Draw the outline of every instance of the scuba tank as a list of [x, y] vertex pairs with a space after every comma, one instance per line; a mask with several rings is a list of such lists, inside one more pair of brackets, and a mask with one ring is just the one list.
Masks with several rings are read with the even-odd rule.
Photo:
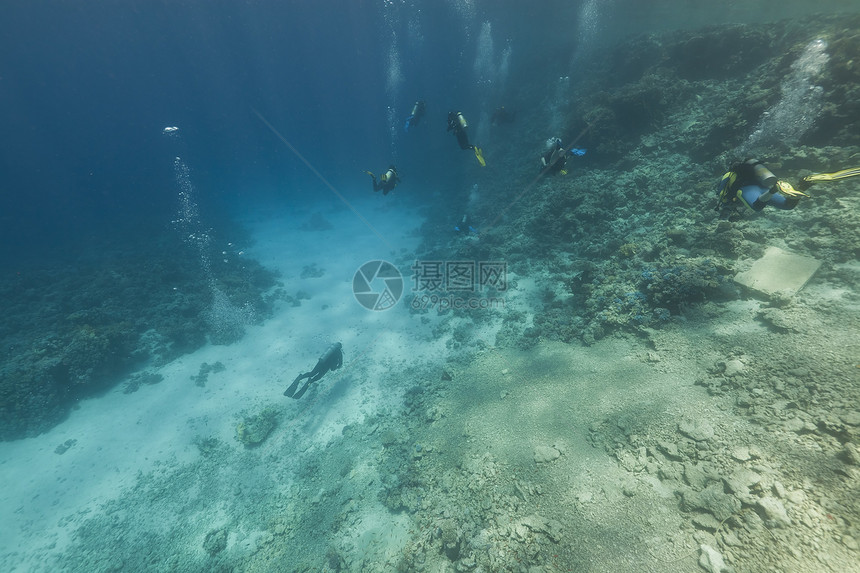
[[464, 129], [468, 127], [468, 125], [464, 116], [463, 116], [462, 112], [457, 112], [457, 117], [459, 124], [462, 129]]
[[384, 182], [391, 180], [396, 177], [396, 173], [393, 167], [387, 171], [387, 172], [381, 176], [381, 180]]
[[418, 113], [420, 101], [417, 101], [414, 105], [411, 112], [411, 116], [413, 117], [417, 115]]
[[777, 182], [777, 177], [766, 167], [756, 159], [749, 159], [744, 162], [752, 168], [752, 174], [757, 185], [766, 189], [772, 188]]

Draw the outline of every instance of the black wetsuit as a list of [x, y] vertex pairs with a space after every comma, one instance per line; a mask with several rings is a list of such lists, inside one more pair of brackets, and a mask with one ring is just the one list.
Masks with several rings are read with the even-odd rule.
[[448, 117], [448, 122], [447, 131], [451, 131], [453, 130], [461, 149], [475, 149], [474, 145], [470, 144], [466, 131], [461, 122], [461, 112], [449, 112]]
[[[338, 369], [342, 366], [343, 356], [341, 343], [338, 342], [331, 345], [319, 359], [316, 365], [312, 371], [299, 374], [283, 395], [297, 399], [301, 398], [311, 384], [316, 382], [324, 376], [327, 372]], [[301, 380], [306, 378], [308, 379], [304, 386], [297, 392], [296, 390]]]
[[393, 167], [389, 169], [390, 175], [384, 180], [377, 180], [375, 176], [371, 175], [373, 182], [373, 188], [375, 192], [382, 190], [384, 195], [386, 195], [395, 188], [400, 181], [400, 179]]
[[558, 174], [566, 167], [567, 152], [558, 140], [557, 140], [551, 149], [546, 152], [542, 157], [542, 165], [541, 169], [546, 171], [547, 174]]

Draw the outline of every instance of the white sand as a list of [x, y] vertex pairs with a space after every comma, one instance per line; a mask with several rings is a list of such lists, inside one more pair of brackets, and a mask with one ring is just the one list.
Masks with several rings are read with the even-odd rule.
[[[75, 527], [98, 512], [101, 504], [134, 485], [138, 473], [175, 467], [200, 456], [194, 436], [212, 436], [233, 444], [233, 430], [242, 413], [255, 413], [269, 404], [284, 407], [296, 427], [278, 428], [282, 439], [306, 442], [292, 445], [304, 451], [339, 435], [344, 425], [399, 402], [400, 396], [377, 383], [383, 371], [401, 367], [416, 358], [423, 360], [445, 355], [444, 347], [427, 341], [426, 327], [401, 304], [385, 312], [372, 312], [359, 305], [352, 294], [352, 277], [358, 267], [368, 260], [381, 259], [397, 263], [406, 281], [405, 297], [411, 293], [409, 262], [413, 259], [421, 220], [416, 213], [397, 207], [398, 196], [368, 195], [354, 205], [366, 222], [335, 198], [319, 211], [333, 226], [332, 230], [308, 231], [299, 228], [313, 213], [295, 212], [286, 204], [243, 216], [257, 242], [243, 254], [281, 272], [284, 288], [291, 296], [301, 289], [312, 297], [296, 308], [280, 300], [274, 316], [261, 326], [250, 327], [242, 341], [228, 346], [208, 346], [156, 370], [165, 380], [155, 385], [143, 385], [136, 393], [124, 394], [122, 384], [100, 397], [86, 400], [62, 423], [39, 437], [0, 444], [0, 529], [0, 568], [4, 571], [32, 571], [49, 556], [63, 552]], [[281, 394], [297, 373], [311, 369], [330, 342], [338, 340], [344, 344], [344, 369], [328, 375], [297, 402]], [[209, 375], [205, 387], [196, 386], [193, 380], [203, 362], [213, 364], [219, 360], [227, 369]], [[303, 268], [313, 263], [326, 271], [321, 278], [300, 278]], [[70, 438], [78, 441], [61, 456], [53, 450]]]

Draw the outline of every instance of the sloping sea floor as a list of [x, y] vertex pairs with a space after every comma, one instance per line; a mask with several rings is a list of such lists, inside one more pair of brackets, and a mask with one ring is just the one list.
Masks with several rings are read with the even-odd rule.
[[[118, 391], [81, 409], [99, 431], [49, 434], [27, 462], [35, 469], [85, 449], [92, 474], [79, 483], [37, 488], [36, 497], [45, 498], [47, 531], [25, 524], [17, 536], [19, 551], [3, 551], [4, 570], [129, 571], [692, 571], [706, 555], [712, 571], [789, 571], [857, 571], [858, 464], [857, 297], [843, 282], [856, 279], [857, 268], [847, 265], [813, 280], [797, 297], [777, 305], [748, 296], [691, 306], [661, 328], [608, 337], [588, 346], [541, 340], [528, 349], [497, 347], [492, 342], [503, 323], [501, 313], [484, 321], [459, 350], [452, 350], [453, 333], [472, 320], [451, 314], [423, 316], [398, 309], [379, 323], [390, 340], [373, 340], [375, 328], [340, 299], [343, 280], [322, 281], [300, 308], [284, 304], [271, 319], [229, 347], [208, 347], [160, 369], [166, 380], [129, 395]], [[301, 355], [312, 364], [317, 346], [301, 339], [325, 304], [340, 318], [318, 325], [344, 340], [348, 355], [342, 375], [326, 378], [299, 403], [280, 396]], [[303, 251], [301, 239], [284, 233], [282, 222], [258, 220], [256, 252], [263, 262], [292, 261], [283, 268], [287, 289], [310, 259], [297, 259], [284, 245]], [[275, 428], [261, 444], [249, 449], [237, 440], [237, 426], [257, 416], [271, 416]], [[536, 307], [535, 286], [523, 276], [507, 295], [506, 312]], [[200, 385], [193, 380], [200, 361], [224, 364]], [[66, 505], [63, 497], [88, 486], [103, 493]], [[51, 450], [66, 435], [79, 441], [61, 456]], [[356, 236], [342, 211], [336, 227]], [[347, 270], [328, 262], [326, 274], [336, 278]], [[114, 440], [127, 457], [109, 455]], [[124, 474], [116, 488], [108, 488], [114, 473]], [[110, 416], [94, 416], [101, 407], [111, 409]], [[30, 511], [22, 498], [19, 513]]]

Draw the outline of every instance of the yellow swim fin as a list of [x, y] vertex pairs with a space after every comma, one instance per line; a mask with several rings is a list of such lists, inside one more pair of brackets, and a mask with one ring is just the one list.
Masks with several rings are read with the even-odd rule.
[[793, 197], [801, 196], [810, 197], [805, 193], [795, 189], [791, 184], [785, 181], [779, 180], [776, 184], [780, 193], [786, 196], [795, 196]]
[[375, 176], [372, 172], [368, 171], [365, 171], [366, 174], [370, 175], [370, 176], [375, 178]]
[[854, 168], [846, 169], [831, 173], [824, 173], [814, 174], [806, 177], [802, 180], [806, 182], [825, 181], [831, 181], [845, 178], [860, 175], [860, 167], [856, 167]]
[[482, 167], [487, 165], [486, 164], [484, 159], [482, 151], [479, 147], [475, 146], [474, 145], [474, 149], [475, 155], [479, 163]]

